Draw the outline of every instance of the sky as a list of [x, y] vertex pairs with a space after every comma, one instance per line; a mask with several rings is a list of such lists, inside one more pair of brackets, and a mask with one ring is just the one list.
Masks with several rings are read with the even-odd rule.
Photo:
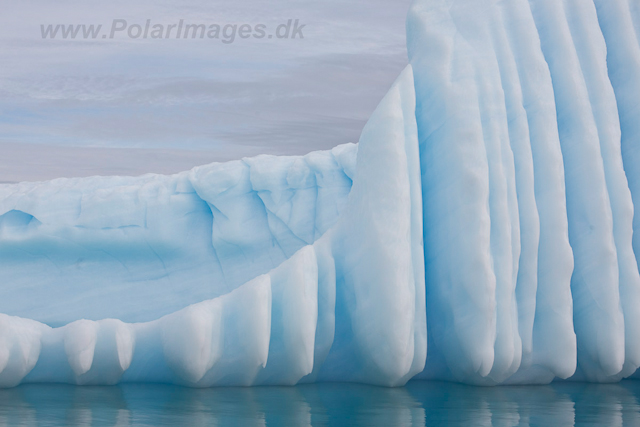
[[[100, 175], [139, 175], [145, 173], [173, 173], [202, 164], [264, 154], [303, 154], [357, 140], [365, 122], [401, 70], [406, 66], [405, 19], [410, 0], [211, 0], [117, 0], [108, 2], [23, 0], [3, 3], [0, 24], [0, 182], [36, 181], [61, 177]], [[58, 25], [102, 25], [95, 38], [63, 37], [60, 29], [53, 39], [50, 33], [43, 39], [43, 30]], [[205, 25], [207, 34], [176, 38], [180, 20], [184, 25]], [[147, 38], [139, 31], [148, 25]], [[237, 29], [246, 23], [242, 38]], [[167, 39], [168, 25], [175, 26]], [[298, 32], [292, 37], [297, 19]], [[288, 38], [284, 36], [290, 19]]]

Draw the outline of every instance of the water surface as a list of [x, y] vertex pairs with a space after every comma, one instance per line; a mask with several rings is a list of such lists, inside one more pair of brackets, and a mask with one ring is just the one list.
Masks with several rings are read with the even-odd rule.
[[629, 380], [618, 384], [555, 383], [547, 386], [505, 387], [485, 388], [438, 382], [411, 382], [405, 387], [392, 389], [354, 384], [337, 384], [333, 383], [280, 387], [190, 389], [170, 385], [128, 384], [111, 387], [78, 387], [66, 385], [25, 385], [12, 389], [0, 390], [0, 426], [115, 426], [403, 426], [640, 426], [640, 381]]

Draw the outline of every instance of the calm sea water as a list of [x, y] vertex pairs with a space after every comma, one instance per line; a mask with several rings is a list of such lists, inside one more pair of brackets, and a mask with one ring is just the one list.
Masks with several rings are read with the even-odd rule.
[[640, 426], [640, 381], [624, 381], [618, 384], [600, 385], [576, 383], [562, 383], [544, 386], [482, 388], [439, 382], [410, 382], [406, 387], [393, 389], [351, 384], [323, 384], [280, 387], [191, 389], [165, 385], [134, 384], [109, 387], [78, 387], [62, 385], [27, 385], [0, 391], [0, 426], [258, 426], [544, 426]]

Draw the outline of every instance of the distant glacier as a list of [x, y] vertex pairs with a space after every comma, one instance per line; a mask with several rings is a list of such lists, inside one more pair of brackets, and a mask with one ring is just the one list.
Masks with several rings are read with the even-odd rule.
[[293, 384], [318, 381], [350, 381], [397, 387], [412, 379], [441, 379], [481, 385], [550, 383], [555, 378], [609, 383], [635, 375], [640, 365], [640, 212], [634, 213], [634, 203], [640, 207], [640, 1], [626, 0], [414, 0], [407, 19], [408, 64], [367, 122], [358, 143], [296, 157], [261, 156], [225, 163], [215, 163], [171, 176], [101, 177], [0, 185], [0, 387], [11, 387], [23, 383], [115, 384], [121, 382], [160, 382], [193, 386]]

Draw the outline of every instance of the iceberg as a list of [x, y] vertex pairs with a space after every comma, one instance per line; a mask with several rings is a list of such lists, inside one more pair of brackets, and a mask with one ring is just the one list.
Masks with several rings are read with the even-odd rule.
[[437, 379], [481, 385], [548, 383], [560, 379], [611, 383], [635, 375], [640, 365], [640, 214], [633, 209], [640, 201], [640, 114], [640, 9], [630, 0], [414, 0], [407, 19], [408, 64], [365, 125], [359, 142], [301, 156], [265, 156], [202, 166], [172, 176], [98, 177], [0, 185], [0, 388], [31, 382], [114, 384], [121, 382], [158, 382], [200, 387], [223, 385], [288, 385], [318, 381], [347, 381], [399, 387], [412, 379]]

